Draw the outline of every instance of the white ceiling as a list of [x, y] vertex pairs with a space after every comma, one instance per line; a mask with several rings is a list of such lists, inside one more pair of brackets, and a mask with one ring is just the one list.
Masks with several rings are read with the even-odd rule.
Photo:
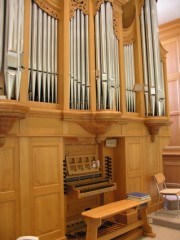
[[176, 19], [179, 18], [180, 18], [180, 0], [158, 0], [157, 3], [158, 17], [158, 21], [159, 25], [163, 24]]

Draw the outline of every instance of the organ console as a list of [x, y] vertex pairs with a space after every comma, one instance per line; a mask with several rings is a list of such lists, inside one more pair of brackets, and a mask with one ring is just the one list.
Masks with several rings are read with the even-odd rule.
[[[107, 192], [114, 191], [116, 188], [116, 183], [113, 183], [111, 179], [107, 177], [103, 177], [102, 171], [100, 169], [100, 161], [95, 159], [97, 158], [93, 155], [86, 155], [82, 156], [70, 156], [66, 157], [66, 161], [67, 171], [65, 175], [65, 179], [64, 179], [66, 187], [66, 191], [68, 195], [73, 196], [77, 198], [82, 198], [99, 194]], [[108, 169], [109, 171], [112, 169]]]

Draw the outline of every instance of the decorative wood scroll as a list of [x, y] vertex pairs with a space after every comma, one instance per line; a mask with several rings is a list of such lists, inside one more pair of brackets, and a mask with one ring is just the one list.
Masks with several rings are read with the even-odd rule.
[[[113, 9], [113, 26], [115, 35], [119, 41], [120, 36], [119, 33], [119, 13]], [[113, 0], [96, 0], [95, 7], [95, 15], [98, 10], [99, 12], [100, 7], [103, 2], [107, 1], [111, 3], [112, 3], [112, 7], [113, 5]]]
[[87, 121], [78, 121], [77, 124], [79, 125], [85, 130], [89, 133], [92, 134], [100, 135], [101, 134], [105, 134], [108, 130], [113, 124], [117, 123], [116, 121], [100, 120], [91, 120], [91, 122]]
[[136, 25], [135, 24], [135, 19], [129, 28], [124, 28], [123, 31], [124, 36], [123, 34], [124, 45], [125, 44], [133, 43], [135, 40], [135, 29]]
[[150, 118], [146, 120], [145, 119], [145, 124], [148, 129], [151, 136], [151, 141], [154, 142], [155, 140], [155, 135], [157, 135], [159, 131], [160, 128], [164, 126], [168, 126], [172, 123], [167, 119], [160, 119]]
[[57, 19], [61, 18], [60, 17], [61, 10], [60, 5], [60, 1], [56, 0], [51, 1], [49, 0], [34, 0], [34, 1], [40, 8], [51, 16]]
[[128, 123], [123, 119], [121, 119], [121, 117], [122, 113], [109, 111], [101, 111], [103, 112], [95, 113], [87, 113], [87, 115], [84, 111], [84, 115], [82, 118], [82, 113], [80, 112], [73, 113], [71, 112], [64, 112], [63, 120], [73, 122], [77, 124], [83, 128], [83, 129], [89, 133], [94, 135], [97, 137], [102, 137], [101, 135], [106, 133], [109, 129], [111, 127], [115, 124], [118, 124], [123, 125]]
[[113, 11], [113, 27], [115, 35], [119, 41], [120, 37], [120, 33], [119, 28], [120, 30], [119, 24], [119, 20], [120, 22], [119, 17], [119, 13], [114, 10]]
[[69, 17], [70, 19], [74, 16], [74, 12], [77, 8], [78, 9], [82, 10], [83, 13], [87, 15], [88, 13], [89, 15], [89, 5], [87, 0], [69, 0], [70, 10]]
[[5, 137], [8, 132], [11, 128], [15, 122], [21, 119], [25, 118], [25, 116], [29, 109], [28, 106], [25, 105], [21, 103], [14, 101], [16, 102], [9, 100], [1, 100], [0, 103], [0, 146], [2, 146], [3, 145], [5, 141]]

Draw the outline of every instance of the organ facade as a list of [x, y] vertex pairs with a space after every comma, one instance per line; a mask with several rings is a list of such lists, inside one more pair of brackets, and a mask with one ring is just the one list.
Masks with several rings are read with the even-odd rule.
[[156, 204], [156, 192], [152, 178], [153, 174], [162, 170], [162, 150], [169, 144], [169, 119], [167, 99], [166, 58], [166, 52], [160, 44], [158, 32], [156, 0], [148, 0], [38, 0], [0, 0], [0, 138], [0, 239], [15, 239], [20, 236], [29, 235], [38, 236], [41, 240], [70, 239], [71, 234], [84, 227], [84, 221], [81, 213], [99, 206], [126, 198], [126, 193], [134, 191], [148, 192], [152, 199], [148, 209], [152, 212]]

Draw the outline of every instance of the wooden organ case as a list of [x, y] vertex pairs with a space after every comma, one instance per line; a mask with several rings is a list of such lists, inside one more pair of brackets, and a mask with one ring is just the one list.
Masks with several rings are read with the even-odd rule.
[[[46, 240], [85, 239], [85, 231], [86, 227], [81, 212], [126, 198], [127, 193], [133, 191], [149, 192], [153, 200], [149, 205], [149, 212], [155, 209], [157, 197], [152, 178], [153, 174], [162, 170], [162, 150], [169, 142], [169, 118], [167, 102], [166, 63], [166, 53], [159, 42], [156, 7], [156, 0], [6, 0], [0, 0], [0, 185], [0, 239], [7, 240], [29, 235], [38, 236], [40, 240]], [[77, 235], [81, 228], [84, 232]]]

